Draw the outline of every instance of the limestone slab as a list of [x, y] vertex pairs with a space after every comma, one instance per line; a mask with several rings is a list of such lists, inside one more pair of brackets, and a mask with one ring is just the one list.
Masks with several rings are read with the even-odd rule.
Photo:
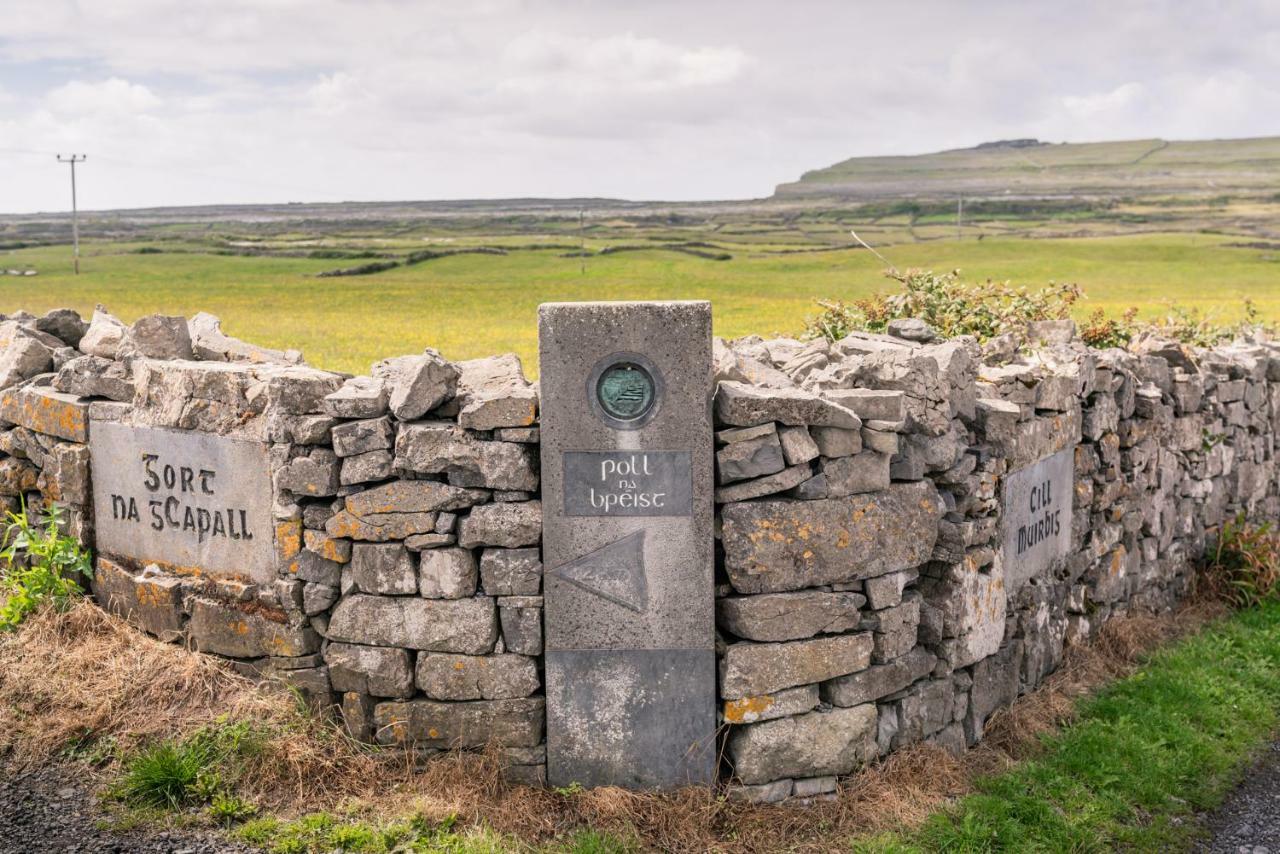
[[806, 500], [775, 499], [726, 505], [722, 510], [725, 565], [734, 588], [741, 593], [779, 592], [854, 580], [918, 566], [930, 558], [944, 506], [935, 487], [928, 481], [911, 483], [895, 483], [879, 492], [832, 499]]
[[161, 564], [207, 576], [240, 578], [266, 584], [276, 576], [276, 554], [271, 514], [272, 492], [267, 446], [263, 443], [201, 433], [94, 421], [90, 442], [97, 550], [106, 555]]
[[1068, 448], [1007, 476], [1004, 483], [1003, 502], [1003, 563], [1008, 589], [1013, 592], [1029, 579], [1046, 572], [1071, 551], [1071, 527], [1074, 491], [1074, 449]]
[[[573, 782], [658, 788], [714, 780], [715, 680], [714, 676], [712, 351], [709, 303], [553, 303], [540, 308], [541, 462], [549, 780], [557, 786]], [[633, 687], [634, 697], [619, 692], [620, 679]]]

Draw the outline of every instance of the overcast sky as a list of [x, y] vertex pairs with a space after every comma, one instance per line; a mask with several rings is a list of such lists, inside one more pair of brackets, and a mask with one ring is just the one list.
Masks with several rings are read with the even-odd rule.
[[210, 203], [605, 195], [638, 199], [758, 198], [804, 171], [857, 155], [918, 153], [1012, 137], [1083, 141], [1160, 136], [1177, 139], [1280, 134], [1280, 3], [1077, 0], [1070, 2], [792, 2], [454, 0], [439, 3], [311, 0], [0, 0], [0, 212], [64, 209], [69, 205], [66, 168], [54, 162], [54, 152], [89, 154], [79, 177], [83, 209]]

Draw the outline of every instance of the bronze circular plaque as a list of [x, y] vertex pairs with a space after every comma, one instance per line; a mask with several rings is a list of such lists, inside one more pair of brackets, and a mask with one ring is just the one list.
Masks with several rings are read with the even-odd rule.
[[597, 401], [607, 415], [622, 422], [636, 421], [642, 418], [652, 409], [656, 396], [656, 389], [653, 377], [644, 367], [634, 362], [619, 361], [601, 371], [595, 389]]

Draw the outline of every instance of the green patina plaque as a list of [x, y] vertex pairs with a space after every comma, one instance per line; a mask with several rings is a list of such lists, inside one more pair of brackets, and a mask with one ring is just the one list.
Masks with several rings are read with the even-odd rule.
[[610, 366], [601, 373], [596, 390], [597, 398], [602, 408], [609, 416], [622, 421], [632, 421], [642, 417], [652, 408], [655, 398], [655, 385], [652, 376], [640, 365], [630, 362], [620, 362]]

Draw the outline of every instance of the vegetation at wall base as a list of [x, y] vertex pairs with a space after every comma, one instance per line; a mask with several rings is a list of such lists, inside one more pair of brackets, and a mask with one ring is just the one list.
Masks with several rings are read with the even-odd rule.
[[62, 533], [62, 510], [55, 504], [50, 504], [41, 519], [35, 519], [24, 502], [17, 512], [9, 511], [3, 523], [5, 546], [0, 553], [0, 632], [11, 632], [46, 602], [62, 610], [83, 592], [80, 579], [88, 580], [92, 575], [90, 555], [74, 538]]
[[854, 849], [866, 852], [954, 851], [959, 852], [1161, 850], [1186, 846], [1196, 835], [1195, 813], [1217, 805], [1238, 779], [1254, 753], [1272, 738], [1280, 721], [1280, 700], [1274, 688], [1280, 681], [1280, 601], [1237, 612], [1183, 642], [1157, 653], [1139, 672], [1108, 687], [1082, 704], [1077, 722], [1045, 740], [1043, 755], [977, 783], [977, 790], [914, 832], [861, 841]]
[[1251, 522], [1242, 514], [1235, 519], [1224, 524], [1207, 558], [1201, 578], [1210, 594], [1241, 608], [1254, 606], [1269, 601], [1280, 601], [1280, 533], [1271, 521], [1259, 523]]
[[[1242, 611], [1152, 658], [1140, 671], [1078, 706], [1075, 699], [1132, 670], [1152, 646], [1205, 625], [1204, 608], [1162, 618], [1131, 617], [1109, 623], [1098, 642], [1071, 649], [1061, 669], [991, 725], [980, 747], [957, 759], [926, 745], [909, 748], [843, 782], [838, 800], [805, 806], [747, 806], [698, 789], [662, 795], [609, 789], [560, 793], [504, 785], [492, 757], [458, 753], [416, 767], [401, 755], [351, 743], [325, 721], [300, 715], [291, 696], [235, 675], [214, 659], [145, 636], [86, 601], [65, 612], [44, 608], [0, 641], [0, 752], [23, 764], [73, 759], [104, 781], [115, 827], [162, 824], [217, 826], [275, 851], [452, 851], [618, 852], [638, 850], [813, 851], [860, 846], [867, 850], [1053, 850], [1061, 839], [1096, 841], [1078, 850], [1108, 850], [1109, 843], [1141, 846], [1193, 834], [1192, 813], [1223, 794], [1277, 721], [1276, 681], [1280, 681], [1280, 603]], [[176, 810], [147, 806], [167, 799], [141, 795], [132, 802], [114, 797], [125, 780], [165, 776], [141, 771], [141, 758], [167, 742], [178, 754], [207, 738], [203, 776], [178, 775], [181, 787], [138, 783], [133, 792], [176, 792]], [[950, 802], [955, 810], [927, 819]], [[879, 829], [895, 836], [866, 837]]]

